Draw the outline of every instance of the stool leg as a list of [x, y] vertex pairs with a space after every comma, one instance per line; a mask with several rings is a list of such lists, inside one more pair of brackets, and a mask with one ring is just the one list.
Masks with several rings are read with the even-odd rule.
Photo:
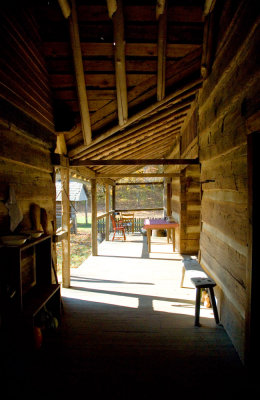
[[199, 320], [200, 312], [200, 308], [201, 292], [201, 288], [196, 288], [196, 296], [195, 313], [195, 326], [200, 326]]
[[218, 312], [215, 299], [213, 287], [209, 287], [210, 297], [211, 302], [213, 310], [214, 316], [216, 323], [217, 324], [219, 324], [219, 319]]

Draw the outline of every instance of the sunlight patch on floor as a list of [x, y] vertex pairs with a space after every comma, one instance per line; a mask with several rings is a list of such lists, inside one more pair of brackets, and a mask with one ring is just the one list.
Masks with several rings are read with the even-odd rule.
[[62, 289], [62, 296], [65, 297], [85, 301], [99, 303], [125, 307], [132, 308], [138, 308], [139, 304], [138, 298], [136, 297], [125, 296], [119, 295], [121, 296], [110, 294], [102, 293], [90, 292], [86, 290], [78, 290], [72, 288], [68, 289]]

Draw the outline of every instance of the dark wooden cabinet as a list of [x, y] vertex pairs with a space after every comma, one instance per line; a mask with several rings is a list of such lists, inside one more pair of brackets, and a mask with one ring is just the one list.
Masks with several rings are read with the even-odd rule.
[[5, 330], [15, 325], [19, 324], [25, 332], [33, 333], [34, 326], [38, 324], [40, 313], [47, 309], [60, 321], [60, 307], [61, 303], [60, 294], [60, 285], [52, 283], [52, 277], [51, 236], [44, 236], [38, 239], [31, 240], [20, 246], [3, 246], [0, 248], [1, 264], [1, 325]]

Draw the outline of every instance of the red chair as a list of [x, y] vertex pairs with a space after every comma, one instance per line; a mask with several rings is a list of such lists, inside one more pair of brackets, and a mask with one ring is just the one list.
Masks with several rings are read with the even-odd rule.
[[112, 223], [114, 234], [112, 240], [113, 241], [115, 237], [117, 231], [118, 232], [122, 232], [122, 236], [117, 235], [119, 236], [116, 237], [121, 237], [125, 239], [123, 240], [126, 240], [125, 231], [125, 227], [120, 224], [121, 221], [117, 222], [119, 223], [117, 224], [113, 216], [111, 214], [110, 216]]

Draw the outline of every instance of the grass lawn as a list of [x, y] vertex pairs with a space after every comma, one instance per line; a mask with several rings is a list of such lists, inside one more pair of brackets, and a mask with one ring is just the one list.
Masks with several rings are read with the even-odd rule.
[[[91, 225], [89, 221], [91, 221], [91, 215], [88, 215], [88, 222], [86, 225], [86, 223], [84, 214], [77, 214], [77, 234], [71, 234], [70, 254], [71, 256], [71, 268], [76, 268], [80, 266], [84, 260], [88, 258], [91, 253]], [[62, 275], [61, 274], [62, 266], [62, 244], [58, 242], [56, 247], [57, 251], [57, 268], [58, 276]]]

